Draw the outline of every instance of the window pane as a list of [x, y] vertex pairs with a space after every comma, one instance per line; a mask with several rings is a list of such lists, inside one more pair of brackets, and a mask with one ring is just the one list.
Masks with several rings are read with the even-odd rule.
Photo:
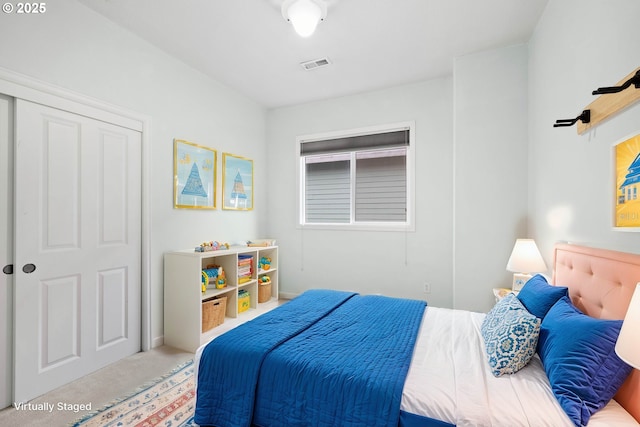
[[299, 137], [300, 171], [301, 215], [300, 224], [320, 228], [371, 230], [386, 230], [413, 229], [413, 204], [411, 200], [414, 177], [412, 171], [407, 169], [413, 165], [412, 124], [408, 122], [391, 125]]
[[350, 223], [350, 161], [346, 160], [340, 161], [318, 162], [305, 163], [305, 222], [310, 223]]
[[406, 166], [406, 149], [399, 150], [394, 150], [365, 153], [358, 153], [356, 159], [355, 222], [406, 222], [407, 189]]

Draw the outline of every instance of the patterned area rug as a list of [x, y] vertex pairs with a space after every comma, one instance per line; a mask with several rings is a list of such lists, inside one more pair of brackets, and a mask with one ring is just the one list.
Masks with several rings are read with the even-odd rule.
[[193, 421], [195, 406], [195, 385], [193, 360], [178, 367], [168, 374], [142, 387], [130, 396], [120, 399], [93, 413], [89, 414], [72, 424], [73, 427], [122, 427], [126, 426], [147, 427], [186, 427], [197, 426]]

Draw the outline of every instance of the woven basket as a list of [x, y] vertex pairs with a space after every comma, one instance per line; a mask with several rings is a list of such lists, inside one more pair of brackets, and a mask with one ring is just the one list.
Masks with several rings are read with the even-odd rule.
[[227, 297], [222, 297], [202, 301], [202, 332], [206, 332], [215, 327], [221, 325], [224, 321], [226, 310]]
[[258, 287], [258, 301], [259, 303], [263, 303], [269, 301], [271, 298], [272, 293], [271, 288], [271, 282], [267, 282], [269, 283], [260, 283]]

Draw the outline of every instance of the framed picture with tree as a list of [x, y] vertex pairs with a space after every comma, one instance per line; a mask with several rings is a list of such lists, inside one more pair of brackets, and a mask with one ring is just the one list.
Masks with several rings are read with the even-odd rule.
[[222, 161], [223, 169], [223, 203], [222, 208], [228, 210], [253, 210], [253, 160], [227, 153], [223, 153]]
[[216, 209], [216, 182], [217, 160], [217, 151], [207, 147], [183, 140], [174, 139], [174, 208], [203, 209]]

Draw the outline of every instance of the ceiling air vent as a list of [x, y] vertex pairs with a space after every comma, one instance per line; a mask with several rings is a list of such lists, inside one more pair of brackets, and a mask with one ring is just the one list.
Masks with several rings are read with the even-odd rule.
[[304, 62], [300, 64], [304, 69], [308, 71], [329, 65], [331, 63], [329, 59], [329, 58], [326, 57], [318, 59]]

